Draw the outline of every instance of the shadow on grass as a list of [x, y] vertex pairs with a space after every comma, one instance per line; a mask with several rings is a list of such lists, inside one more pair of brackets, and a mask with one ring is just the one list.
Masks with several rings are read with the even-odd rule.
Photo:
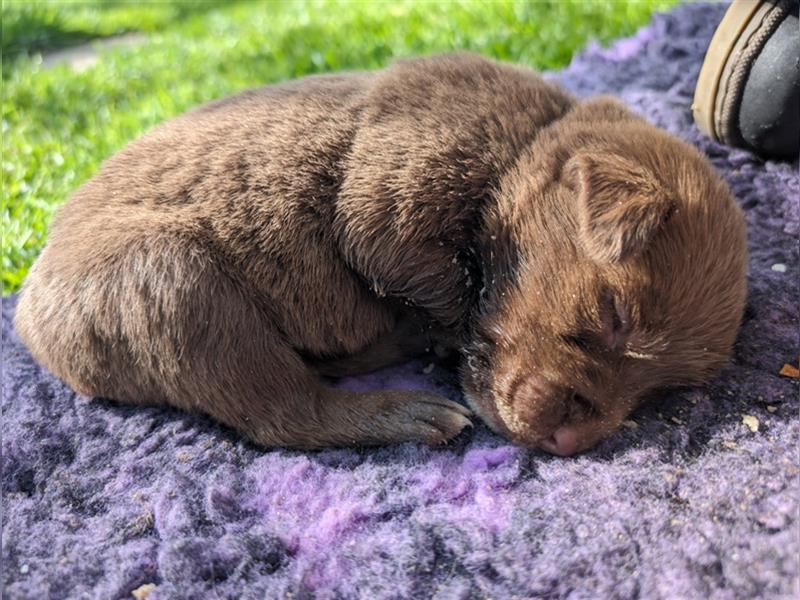
[[[97, 39], [134, 31], [156, 31], [169, 25], [222, 6], [230, 6], [243, 0], [207, 0], [200, 2], [186, 2], [178, 0], [164, 0], [155, 5], [144, 5], [108, 0], [94, 0], [79, 5], [12, 2], [4, 3], [2, 9], [2, 26], [1, 47], [3, 57], [6, 61], [40, 52], [55, 51]], [[90, 11], [82, 15], [76, 12], [75, 7]]]

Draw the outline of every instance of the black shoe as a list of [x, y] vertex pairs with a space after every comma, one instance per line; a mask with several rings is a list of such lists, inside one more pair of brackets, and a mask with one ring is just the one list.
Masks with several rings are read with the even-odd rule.
[[800, 36], [798, 17], [798, 0], [734, 0], [714, 34], [700, 73], [692, 107], [695, 120], [701, 130], [715, 139], [729, 145], [749, 149], [762, 156], [787, 159], [796, 158], [800, 152]]

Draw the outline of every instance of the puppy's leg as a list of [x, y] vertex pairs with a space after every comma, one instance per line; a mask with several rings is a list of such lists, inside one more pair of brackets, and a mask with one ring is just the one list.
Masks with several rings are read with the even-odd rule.
[[444, 398], [412, 391], [351, 392], [324, 387], [282, 336], [270, 314], [275, 308], [258, 299], [219, 262], [216, 254], [202, 247], [182, 245], [174, 235], [157, 238], [152, 233], [145, 248], [141, 243], [118, 244], [116, 257], [90, 266], [82, 276], [51, 263], [59, 253], [44, 253], [26, 286], [17, 317], [18, 330], [38, 359], [82, 393], [141, 403], [168, 403], [179, 408], [203, 412], [239, 431], [258, 444], [308, 448], [356, 444], [377, 444], [415, 440], [436, 443], [450, 439], [469, 423], [468, 410]]
[[[181, 381], [194, 382], [192, 389], [178, 390], [176, 397], [201, 399], [196, 408], [237, 429], [255, 442], [263, 445], [305, 448], [351, 445], [369, 445], [411, 441], [421, 441], [432, 444], [445, 442], [470, 424], [468, 410], [455, 402], [434, 395], [412, 391], [353, 392], [324, 386], [293, 349], [287, 345], [264, 312], [249, 299], [233, 287], [217, 299], [226, 307], [225, 336], [231, 342], [220, 345], [221, 335], [202, 340], [205, 347], [193, 362], [196, 366], [181, 376]], [[217, 357], [210, 363], [204, 364], [207, 357]]]
[[350, 445], [368, 445], [410, 441], [423, 441], [431, 444], [446, 442], [470, 423], [468, 410], [455, 402], [434, 395], [411, 391], [352, 392], [323, 386], [293, 349], [288, 346], [262, 310], [232, 286], [216, 298], [226, 311], [224, 324], [209, 336], [199, 340], [188, 357], [188, 364], [175, 382], [170, 398], [178, 405], [202, 411], [242, 432], [253, 441], [262, 445], [304, 448]]

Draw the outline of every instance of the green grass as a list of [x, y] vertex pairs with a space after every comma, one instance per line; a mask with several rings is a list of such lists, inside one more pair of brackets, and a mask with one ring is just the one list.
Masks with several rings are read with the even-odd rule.
[[[524, 63], [540, 69], [560, 68], [592, 38], [604, 42], [631, 33], [649, 19], [653, 10], [667, 8], [677, 0], [645, 0], [629, 3], [602, 1], [500, 2], [346, 2], [339, 0], [277, 2], [199, 3], [164, 2], [145, 4], [95, 1], [76, 3], [18, 3], [3, 1], [2, 195], [3, 261], [3, 293], [16, 291], [43, 244], [54, 211], [78, 185], [94, 173], [102, 160], [150, 127], [197, 104], [254, 86], [323, 71], [382, 67], [394, 57], [465, 48], [501, 59]], [[103, 51], [97, 65], [79, 74], [64, 66], [43, 70], [37, 51], [125, 31], [145, 31], [149, 36], [146, 43]]]

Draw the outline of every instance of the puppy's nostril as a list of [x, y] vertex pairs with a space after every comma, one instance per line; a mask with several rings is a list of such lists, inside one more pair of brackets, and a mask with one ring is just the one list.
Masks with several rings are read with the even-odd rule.
[[575, 390], [571, 390], [569, 394], [569, 401], [570, 407], [583, 414], [591, 414], [595, 412], [594, 404], [587, 398]]

